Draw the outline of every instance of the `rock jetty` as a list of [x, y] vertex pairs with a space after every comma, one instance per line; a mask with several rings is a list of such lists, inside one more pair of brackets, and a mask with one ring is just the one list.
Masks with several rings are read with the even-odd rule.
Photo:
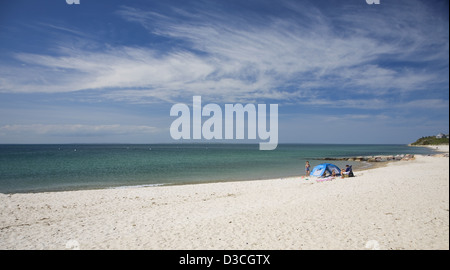
[[403, 160], [404, 161], [413, 160], [415, 155], [411, 154], [402, 154], [400, 155], [389, 155], [371, 156], [367, 156], [347, 157], [332, 157], [320, 158], [320, 160], [330, 160], [349, 161], [359, 161], [376, 162], [397, 161]]

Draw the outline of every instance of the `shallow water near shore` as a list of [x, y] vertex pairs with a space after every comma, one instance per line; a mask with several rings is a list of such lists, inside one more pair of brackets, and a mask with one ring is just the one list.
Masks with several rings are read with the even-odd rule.
[[[279, 178], [304, 175], [304, 164], [307, 159], [313, 166], [327, 161], [319, 160], [326, 157], [338, 157], [409, 154], [433, 154], [434, 150], [424, 147], [411, 147], [404, 145], [342, 145], [320, 144], [282, 144], [272, 151], [258, 151], [258, 145], [244, 144], [156, 144], [152, 145], [112, 144], [66, 144], [62, 145], [0, 145], [0, 193], [34, 192], [108, 188], [135, 186], [171, 185], [227, 181], [238, 181]], [[332, 161], [340, 167], [350, 164], [356, 170], [371, 167], [368, 163], [352, 161]]]

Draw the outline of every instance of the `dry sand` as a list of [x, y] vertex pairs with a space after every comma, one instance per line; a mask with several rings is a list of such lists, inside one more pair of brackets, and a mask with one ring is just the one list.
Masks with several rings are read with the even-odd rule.
[[426, 146], [438, 152], [447, 153], [448, 155], [449, 151], [449, 145], [431, 145], [433, 146], [429, 145], [431, 146]]
[[339, 179], [320, 183], [299, 178], [175, 186], [22, 194], [0, 194], [0, 249], [62, 249], [69, 248], [92, 249], [368, 249], [449, 249], [449, 159], [442, 156], [418, 156], [415, 160], [393, 162], [384, 167], [358, 172], [354, 178]]

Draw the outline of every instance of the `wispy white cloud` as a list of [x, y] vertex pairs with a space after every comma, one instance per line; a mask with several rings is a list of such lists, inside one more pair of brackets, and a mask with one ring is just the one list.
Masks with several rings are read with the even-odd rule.
[[[381, 97], [393, 91], [404, 92], [423, 90], [431, 84], [448, 83], [448, 76], [429, 67], [430, 63], [448, 64], [448, 26], [438, 18], [429, 19], [431, 12], [420, 2], [412, 1], [402, 2], [402, 6], [375, 11], [359, 7], [356, 12], [349, 12], [350, 6], [342, 6], [340, 15], [330, 14], [313, 7], [305, 8], [294, 2], [286, 1], [282, 4], [291, 11], [291, 17], [270, 16], [263, 18], [253, 15], [246, 17], [194, 7], [190, 11], [172, 8], [172, 12], [176, 16], [130, 7], [122, 7], [117, 13], [122, 19], [135, 23], [147, 29], [149, 35], [157, 35], [180, 41], [182, 45], [169, 48], [117, 46], [100, 51], [61, 45], [55, 50], [60, 53], [53, 55], [17, 53], [13, 56], [21, 65], [0, 65], [0, 92], [40, 92], [53, 93], [103, 89], [99, 94], [102, 98], [135, 103], [153, 102], [162, 100], [172, 102], [184, 100], [195, 95], [207, 96], [211, 100], [231, 101], [276, 100], [280, 102], [331, 102], [330, 92], [362, 95], [343, 105], [361, 108], [366, 99], [370, 99], [370, 104], [382, 103]], [[80, 31], [61, 26], [46, 25], [67, 32], [72, 32], [80, 38]], [[429, 66], [425, 68], [415, 68], [416, 64]], [[402, 62], [411, 61], [412, 65]]]
[[72, 137], [87, 136], [119, 135], [136, 134], [149, 134], [157, 132], [158, 128], [149, 126], [127, 125], [92, 125], [70, 124], [59, 125], [43, 124], [38, 124], [20, 125], [14, 124], [16, 125], [8, 125], [0, 126], [0, 135], [7, 136], [18, 134], [32, 134], [37, 135], [60, 136], [68, 136]]
[[448, 100], [438, 99], [420, 99], [422, 100], [417, 100], [409, 101], [404, 103], [393, 105], [394, 106], [401, 108], [412, 109], [433, 110], [440, 110], [444, 112], [448, 111], [449, 107], [449, 103]]

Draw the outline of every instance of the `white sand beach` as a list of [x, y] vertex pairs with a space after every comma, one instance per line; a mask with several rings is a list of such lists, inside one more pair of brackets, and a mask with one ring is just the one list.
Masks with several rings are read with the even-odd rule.
[[378, 249], [449, 249], [449, 158], [442, 155], [430, 156], [416, 156], [415, 160], [393, 162], [384, 167], [355, 172], [356, 177], [318, 183], [298, 177], [286, 179], [173, 186], [20, 194], [0, 194], [0, 249], [64, 249], [69, 248], [92, 249]]
[[447, 153], [449, 153], [449, 145], [434, 145], [430, 146], [427, 146], [427, 147], [432, 149], [438, 152]]

